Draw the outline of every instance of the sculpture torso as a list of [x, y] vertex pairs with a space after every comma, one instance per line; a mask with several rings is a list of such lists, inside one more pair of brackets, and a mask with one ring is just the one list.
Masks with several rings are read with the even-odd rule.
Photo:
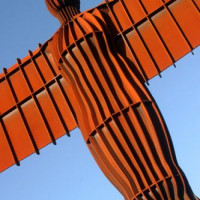
[[[65, 22], [54, 36], [52, 41], [49, 41], [48, 48], [67, 83], [67, 94], [74, 110], [79, 127], [88, 146], [94, 158], [104, 173], [108, 178], [123, 195], [126, 200], [141, 199], [170, 199], [174, 200], [179, 199], [190, 200], [195, 198], [185, 177], [177, 163], [172, 144], [168, 131], [156, 104], [144, 84], [140, 79], [132, 62], [123, 55], [119, 53], [109, 32], [110, 30], [100, 12], [97, 10], [92, 13], [86, 12], [79, 15]], [[71, 7], [50, 7], [57, 4], [53, 1], [49, 8], [58, 9], [61, 23], [64, 11], [67, 20], [69, 12], [73, 16]], [[61, 1], [67, 5], [67, 0]]]
[[107, 119], [112, 115], [121, 112], [119, 111], [142, 101], [146, 101], [150, 99], [148, 94], [127, 63], [125, 58], [118, 54], [111, 37], [109, 37], [109, 31], [103, 21], [97, 17], [89, 13], [85, 13], [84, 15], [77, 17], [68, 23], [64, 24], [57, 33], [57, 38], [55, 42], [57, 45], [57, 57], [63, 75], [67, 81], [70, 95], [68, 95], [75, 111], [79, 126], [84, 134], [85, 141], [87, 141], [90, 134]]
[[[171, 183], [175, 187], [176, 181], [180, 182], [184, 180], [178, 167], [173, 152], [169, 153], [173, 147], [170, 145], [170, 138], [152, 98], [144, 84], [139, 79], [130, 66], [130, 61], [118, 53], [115, 45], [109, 34], [109, 30], [104, 21], [100, 19], [101, 13], [99, 13], [98, 17], [87, 12], [78, 16], [67, 23], [63, 24], [52, 41], [56, 47], [57, 51], [52, 52], [62, 74], [68, 85], [68, 89], [69, 99], [75, 112], [79, 127], [88, 146], [95, 159], [105, 174], [124, 196], [127, 200], [131, 199], [135, 196], [145, 196], [149, 198], [157, 198], [156, 195], [169, 199], [172, 198], [169, 190]], [[158, 117], [155, 122], [150, 118], [154, 115]], [[149, 190], [153, 192], [145, 194], [141, 190]], [[105, 165], [110, 165], [109, 169], [105, 169]], [[185, 186], [181, 184], [177, 187], [184, 188]], [[163, 194], [162, 187], [165, 188], [166, 192]], [[157, 185], [159, 181], [163, 187]], [[123, 146], [117, 145], [120, 141]], [[179, 194], [176, 191], [175, 196]], [[185, 199], [189, 198], [185, 195]]]

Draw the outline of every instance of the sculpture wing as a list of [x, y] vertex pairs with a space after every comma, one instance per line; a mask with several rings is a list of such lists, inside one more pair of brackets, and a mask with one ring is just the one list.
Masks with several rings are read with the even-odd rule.
[[200, 0], [152, 0], [154, 1], [146, 0], [109, 0], [101, 4], [96, 8], [90, 11], [105, 21], [106, 25], [114, 38], [117, 47], [117, 51], [131, 60], [135, 65], [145, 81], [146, 81], [159, 74], [168, 67], [170, 66], [186, 54], [195, 48], [200, 45]]
[[[67, 87], [66, 83], [55, 66], [50, 53], [45, 52], [44, 48], [40, 48], [22, 60], [18, 60], [18, 63], [0, 75], [0, 172], [4, 170], [15, 163], [19, 165], [19, 161], [23, 159], [34, 152], [39, 153], [39, 149], [52, 142], [55, 143], [56, 139], [67, 133], [78, 126], [77, 125], [73, 111], [65, 91]], [[151, 1], [147, 0], [108, 0], [95, 8], [88, 11], [99, 17], [104, 21], [114, 39], [118, 52], [129, 59], [134, 63], [144, 80], [147, 81], [157, 75], [200, 44], [200, 4], [199, 0], [155, 0]]]
[[19, 165], [19, 162], [26, 157], [35, 152], [39, 154], [39, 150], [48, 144], [52, 142], [55, 144], [57, 139], [78, 126], [74, 118], [73, 111], [68, 100], [67, 94], [65, 92], [67, 85], [52, 61], [51, 54], [46, 53], [42, 48], [38, 48], [35, 52], [26, 57], [22, 60], [18, 60], [17, 64], [0, 74], [0, 172], [15, 164]]

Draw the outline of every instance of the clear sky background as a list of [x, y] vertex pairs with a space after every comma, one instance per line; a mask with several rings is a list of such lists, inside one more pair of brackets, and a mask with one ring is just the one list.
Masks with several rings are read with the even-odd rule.
[[[58, 140], [58, 146], [50, 145], [42, 150], [40, 156], [33, 155], [21, 162], [21, 167], [12, 167], [0, 174], [0, 199], [5, 200], [80, 200], [122, 200], [123, 198], [115, 189], [104, 176], [97, 166], [84, 143], [79, 130], [74, 130], [71, 135], [71, 139], [65, 136]], [[176, 70], [172, 67], [165, 71], [162, 79], [157, 77], [150, 81], [150, 90], [153, 94], [163, 114], [171, 133], [179, 163], [186, 175], [195, 193], [200, 196], [200, 127], [200, 88], [199, 84], [200, 76], [200, 47], [194, 51], [195, 55], [188, 55], [178, 62]], [[17, 57], [22, 58], [26, 56], [28, 49], [33, 50], [37, 48], [37, 44], [45, 42], [59, 27], [59, 23], [48, 13], [43, 0], [3, 0], [0, 5], [0, 70], [4, 67], [8, 67], [15, 63]], [[84, 10], [94, 6], [101, 2], [100, 0], [82, 0], [81, 9]]]

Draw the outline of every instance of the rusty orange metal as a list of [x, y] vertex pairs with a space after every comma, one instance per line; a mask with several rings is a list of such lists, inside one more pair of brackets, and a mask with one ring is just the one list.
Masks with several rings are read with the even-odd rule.
[[79, 127], [87, 145], [99, 166], [107, 177], [123, 195], [126, 200], [145, 199], [185, 199], [197, 199], [190, 187], [185, 176], [177, 163], [171, 139], [166, 125], [155, 101], [145, 85], [153, 77], [161, 74], [161, 72], [192, 50], [200, 45], [200, 4], [198, 0], [106, 0], [96, 7], [80, 14], [79, 9], [79, 1], [63, 0], [45, 0], [49, 11], [62, 22], [60, 29], [46, 42], [22, 60], [17, 59], [17, 64], [8, 69], [4, 69], [4, 73], [0, 75], [0, 114], [0, 172], [14, 164], [19, 165], [21, 160], [35, 152], [39, 155], [39, 150], [51, 142], [56, 144], [56, 139], [70, 132], [73, 128]]

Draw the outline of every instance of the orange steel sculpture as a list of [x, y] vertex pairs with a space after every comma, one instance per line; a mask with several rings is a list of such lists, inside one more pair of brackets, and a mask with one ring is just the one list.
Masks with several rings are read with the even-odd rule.
[[145, 85], [151, 78], [157, 75], [200, 44], [200, 0], [107, 0], [95, 8], [79, 13], [79, 0], [45, 0], [49, 10], [61, 23], [60, 29], [46, 42], [22, 60], [18, 59], [16, 64], [3, 72], [0, 76], [0, 113], [0, 172], [14, 164], [19, 165], [21, 160], [35, 152], [39, 155], [39, 150], [51, 142], [56, 143], [56, 139], [75, 128], [79, 127], [87, 145], [96, 161], [103, 172], [112, 183], [122, 194], [126, 200], [145, 199], [152, 200], [177, 200], [198, 199], [193, 193], [184, 174], [178, 165], [168, 130], [155, 101]]

